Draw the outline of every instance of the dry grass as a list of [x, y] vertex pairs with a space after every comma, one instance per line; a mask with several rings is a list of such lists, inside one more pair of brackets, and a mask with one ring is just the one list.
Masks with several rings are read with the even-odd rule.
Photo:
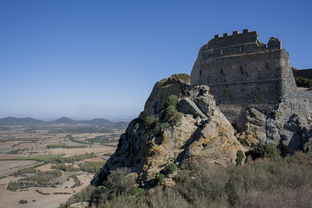
[[132, 182], [127, 179], [125, 170], [119, 170], [111, 174], [103, 187], [91, 188], [82, 196], [75, 198], [75, 202], [82, 200], [91, 202], [90, 207], [98, 208], [119, 207], [136, 208], [134, 207], [151, 208], [189, 208], [208, 207], [219, 208], [225, 207], [258, 208], [281, 207], [285, 208], [296, 207], [303, 208], [312, 207], [312, 187], [311, 183], [312, 173], [311, 159], [310, 156], [298, 153], [292, 157], [277, 160], [261, 159], [238, 166], [230, 165], [226, 167], [215, 165], [207, 165], [196, 163], [187, 163], [179, 170], [179, 174], [174, 179], [177, 184], [172, 188], [165, 187], [161, 185], [148, 189], [144, 192], [140, 189], [136, 188]]

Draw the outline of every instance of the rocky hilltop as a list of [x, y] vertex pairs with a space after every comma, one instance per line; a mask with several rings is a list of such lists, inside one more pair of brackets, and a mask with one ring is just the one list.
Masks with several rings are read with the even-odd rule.
[[200, 160], [209, 163], [213, 163], [225, 165], [229, 162], [235, 163], [237, 151], [244, 149], [234, 135], [235, 130], [217, 106], [208, 86], [202, 85], [191, 87], [189, 76], [184, 74], [177, 74], [156, 83], [145, 105], [144, 110], [139, 117], [133, 120], [129, 125], [126, 131], [121, 137], [116, 151], [104, 166], [100, 174], [91, 182], [95, 185], [100, 185], [103, 180], [107, 177], [111, 170], [123, 167], [129, 167], [139, 181], [152, 182], [156, 175], [169, 164], [174, 163], [178, 164], [187, 159], [194, 160]]
[[157, 175], [165, 170], [172, 164], [179, 165], [187, 161], [198, 161], [206, 163], [225, 165], [236, 162], [237, 155], [246, 154], [260, 143], [271, 143], [277, 146], [285, 155], [297, 151], [309, 152], [312, 147], [312, 107], [312, 92], [297, 90], [286, 50], [282, 49], [280, 41], [276, 38], [271, 38], [268, 45], [257, 41], [257, 33], [244, 30], [241, 35], [236, 30], [231, 37], [225, 33], [223, 38], [218, 35], [207, 44], [201, 48], [193, 69], [191, 76], [184, 74], [176, 74], [157, 82], [145, 104], [144, 111], [130, 123], [126, 131], [120, 138], [117, 150], [110, 158], [96, 177], [92, 181], [92, 185], [101, 185], [106, 179], [112, 170], [125, 167], [131, 170], [131, 175], [141, 186], [153, 184]]

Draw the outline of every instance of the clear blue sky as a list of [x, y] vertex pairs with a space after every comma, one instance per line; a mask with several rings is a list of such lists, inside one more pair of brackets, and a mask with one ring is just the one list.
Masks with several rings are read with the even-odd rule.
[[144, 104], [155, 82], [174, 73], [190, 73], [200, 47], [216, 34], [245, 28], [258, 31], [261, 41], [267, 42], [270, 36], [277, 36], [282, 40], [283, 46], [290, 52], [291, 64], [296, 68], [312, 68], [312, 20], [311, 15], [312, 1], [263, 0], [259, 1], [247, 0], [200, 1], [194, 0], [144, 0], [140, 1], [134, 0], [35, 0], [0, 0], [0, 117], [9, 116], [29, 116], [39, 118], [53, 118], [61, 116], [69, 116], [75, 118], [91, 118], [98, 117], [114, 119], [126, 118], [138, 115], [143, 109]]

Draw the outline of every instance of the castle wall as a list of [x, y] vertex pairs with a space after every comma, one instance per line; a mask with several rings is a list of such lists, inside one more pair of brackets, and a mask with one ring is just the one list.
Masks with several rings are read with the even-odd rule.
[[250, 105], [257, 106], [261, 109], [275, 108], [277, 104], [286, 99], [295, 99], [296, 93], [296, 87], [288, 57], [287, 51], [281, 48], [281, 44], [277, 38], [271, 38], [267, 46], [257, 40], [257, 33], [245, 31], [243, 34], [237, 34], [235, 31], [231, 37], [226, 34], [222, 37], [216, 36], [201, 48], [191, 74], [191, 85], [208, 85], [221, 109], [231, 121], [238, 115], [240, 110], [243, 106]]
[[266, 51], [228, 56], [221, 57], [203, 61], [200, 69], [196, 72], [192, 73], [192, 84], [196, 85], [201, 84], [210, 86], [216, 100], [220, 104], [247, 104], [276, 103], [281, 94], [281, 87], [280, 83], [281, 79], [280, 69], [281, 67], [280, 58], [281, 54], [280, 50], [270, 51]]

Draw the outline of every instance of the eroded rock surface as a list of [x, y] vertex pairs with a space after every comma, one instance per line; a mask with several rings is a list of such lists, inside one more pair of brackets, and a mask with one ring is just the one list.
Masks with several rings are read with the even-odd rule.
[[[107, 177], [110, 171], [122, 167], [126, 167], [130, 168], [132, 172], [137, 174], [137, 181], [149, 181], [154, 179], [156, 175], [170, 163], [174, 163], [178, 164], [183, 163], [186, 159], [219, 164], [224, 165], [235, 162], [237, 151], [243, 148], [234, 135], [234, 130], [230, 123], [216, 105], [216, 103], [209, 91], [209, 87], [204, 85], [200, 86], [191, 87], [186, 79], [176, 75], [166, 79], [162, 80], [155, 85], [153, 90], [145, 105], [144, 110], [139, 117], [133, 120], [129, 125], [126, 131], [121, 137], [116, 151], [104, 166], [100, 174], [91, 182], [95, 185], [100, 185], [103, 180]], [[168, 126], [169, 124], [164, 116], [167, 105], [166, 103], [170, 95], [175, 95], [179, 98], [176, 108], [182, 115], [178, 122], [173, 125]], [[147, 118], [151, 119], [156, 121], [150, 123], [146, 122]]]

